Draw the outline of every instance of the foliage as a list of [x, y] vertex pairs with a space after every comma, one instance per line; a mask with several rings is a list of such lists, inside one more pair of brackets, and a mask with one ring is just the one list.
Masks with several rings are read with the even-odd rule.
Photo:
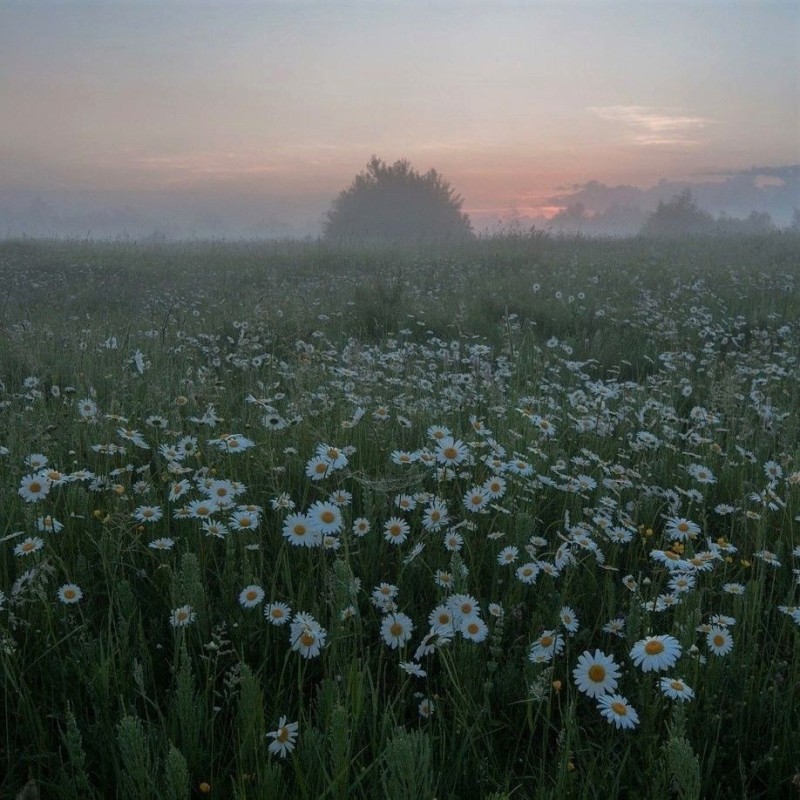
[[325, 235], [328, 240], [377, 240], [407, 242], [457, 240], [471, 237], [472, 231], [468, 216], [461, 211], [463, 201], [434, 168], [423, 174], [418, 173], [407, 160], [399, 160], [390, 166], [374, 155], [363, 172], [357, 175], [350, 187], [340, 193], [327, 216]]
[[[0, 735], [0, 796], [96, 797], [360, 798], [392, 796], [503, 798], [686, 797], [784, 797], [791, 792], [800, 690], [798, 554], [800, 403], [800, 238], [790, 232], [716, 239], [593, 241], [511, 232], [503, 237], [409, 250], [278, 244], [0, 243], [0, 276], [6, 300], [0, 312], [0, 696], [7, 724]], [[619, 684], [640, 722], [628, 731], [609, 725], [573, 678], [578, 658], [599, 648], [623, 668]], [[488, 633], [479, 643], [454, 630], [451, 641], [415, 658], [433, 609], [455, 593], [473, 595]], [[323, 547], [294, 547], [282, 533], [290, 502], [301, 512], [337, 494], [344, 525]], [[319, 655], [307, 659], [292, 648], [290, 626], [271, 625], [263, 610], [266, 602], [283, 602], [318, 621], [328, 633]], [[642, 672], [628, 655], [650, 633], [673, 635], [682, 650], [673, 672]], [[229, 482], [238, 495], [212, 515], [230, 529], [214, 534], [182, 507], [209, 492], [208, 480]], [[375, 588], [395, 585], [395, 605], [415, 624], [410, 643], [390, 648], [380, 634], [387, 609], [375, 603]], [[466, 456], [454, 470], [424, 461], [439, 447], [433, 426], [447, 426]], [[47, 496], [28, 503], [18, 490], [41, 456], [56, 473]], [[348, 462], [315, 481], [306, 470], [322, 443], [343, 451]], [[550, 628], [563, 635], [564, 651], [550, 661], [531, 661], [532, 643]], [[469, 510], [464, 495], [499, 475], [507, 488], [480, 511]], [[734, 649], [720, 657], [709, 648], [706, 632], [714, 620], [728, 626]], [[684, 680], [695, 696], [681, 705], [658, 689], [664, 674]], [[425, 515], [433, 496], [446, 503], [451, 523], [426, 532]], [[676, 557], [692, 560], [693, 589], [671, 589]], [[298, 724], [293, 750], [274, 752], [281, 721]], [[406, 543], [387, 542], [383, 527], [395, 516], [409, 523]], [[700, 533], [673, 540], [668, 527], [677, 515], [697, 523]], [[522, 583], [515, 569], [529, 558], [543, 569], [534, 583]], [[238, 431], [254, 444], [242, 453], [220, 448]], [[239, 506], [251, 509], [258, 526], [233, 528]], [[31, 535], [42, 538], [42, 549], [17, 556], [15, 548]], [[263, 602], [249, 608], [240, 595], [252, 585], [264, 590]], [[58, 599], [66, 583], [81, 587], [79, 602]], [[184, 627], [171, 621], [184, 604], [195, 613]], [[581, 624], [569, 632], [560, 613], [567, 605]], [[141, 505], [161, 508], [160, 519], [136, 518]], [[197, 446], [177, 458], [174, 447], [186, 436]], [[373, 527], [362, 537], [351, 526], [361, 516]], [[440, 571], [451, 573], [452, 591], [433, 580]], [[176, 482], [187, 480], [186, 494], [170, 500]], [[508, 547], [518, 548], [516, 563], [500, 558]], [[48, 515], [64, 529], [45, 530]], [[621, 636], [603, 629], [617, 620]]]

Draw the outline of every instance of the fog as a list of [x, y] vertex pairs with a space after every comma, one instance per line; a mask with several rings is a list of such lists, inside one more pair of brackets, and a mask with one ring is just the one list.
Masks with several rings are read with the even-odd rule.
[[[316, 237], [322, 233], [325, 216], [341, 187], [310, 191], [307, 186], [298, 187], [294, 194], [283, 186], [278, 193], [266, 186], [205, 187], [143, 190], [33, 189], [0, 188], [0, 237], [20, 236], [82, 238], [202, 238], [231, 239]], [[470, 199], [467, 195], [464, 206], [477, 233], [492, 233], [513, 224], [558, 232], [616, 236], [635, 235], [660, 201], [666, 201], [689, 187], [699, 207], [717, 216], [746, 217], [753, 212], [767, 213], [778, 228], [790, 224], [794, 208], [800, 208], [800, 165], [781, 167], [759, 167], [731, 173], [706, 175], [695, 181], [662, 180], [651, 186], [612, 185], [596, 180], [566, 186], [545, 200], [548, 206], [563, 209], [551, 216], [507, 213], [502, 215], [470, 210]], [[457, 175], [450, 182], [458, 189]]]

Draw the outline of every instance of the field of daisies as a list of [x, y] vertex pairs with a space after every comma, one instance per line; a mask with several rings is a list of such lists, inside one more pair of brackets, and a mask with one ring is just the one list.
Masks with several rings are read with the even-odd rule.
[[561, 240], [521, 232], [448, 250], [332, 249], [315, 243], [169, 244], [9, 241], [0, 244], [0, 761], [0, 796], [71, 798], [571, 798], [761, 798], [794, 796], [800, 780], [800, 238], [787, 233], [764, 238], [674, 242]]

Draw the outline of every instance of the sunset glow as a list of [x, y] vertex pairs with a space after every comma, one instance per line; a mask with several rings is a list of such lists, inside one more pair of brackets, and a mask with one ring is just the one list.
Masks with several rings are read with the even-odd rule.
[[[800, 8], [796, 3], [636, 2], [624, 0], [600, 5], [568, 2], [363, 2], [342, 4], [308, 2], [196, 3], [6, 2], [0, 10], [0, 208], [26, 208], [36, 197], [63, 215], [68, 207], [78, 216], [100, 208], [134, 208], [143, 226], [166, 218], [184, 233], [203, 228], [197, 220], [214, 215], [232, 229], [249, 229], [267, 219], [294, 233], [316, 233], [330, 202], [375, 153], [388, 162], [407, 157], [421, 172], [436, 167], [463, 197], [476, 229], [509, 219], [548, 220], [570, 203], [562, 198], [589, 181], [647, 189], [660, 181], [700, 183], [755, 168], [779, 169], [800, 163], [799, 56]], [[765, 193], [785, 178], [755, 176]], [[789, 214], [791, 197], [785, 191], [773, 204]]]

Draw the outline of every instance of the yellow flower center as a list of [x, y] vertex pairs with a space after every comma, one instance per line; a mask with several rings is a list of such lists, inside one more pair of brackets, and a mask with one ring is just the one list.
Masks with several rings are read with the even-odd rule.
[[29, 484], [29, 491], [33, 493], [37, 493], [41, 491], [42, 487], [40, 483], [36, 481], [34, 481]]
[[480, 631], [480, 626], [476, 622], [472, 622], [466, 627], [469, 634], [475, 635]]
[[716, 647], [721, 647], [725, 644], [725, 637], [721, 634], [717, 634], [713, 636], [713, 641]]
[[670, 684], [671, 688], [676, 691], [683, 691], [685, 687], [683, 683], [679, 681], [675, 680], [673, 680]]
[[251, 590], [246, 593], [246, 598], [248, 601], [252, 601], [256, 599], [258, 595], [257, 591]]
[[277, 737], [277, 741], [281, 743], [285, 743], [289, 738], [289, 733], [288, 728], [284, 727], [279, 730]]
[[627, 708], [623, 703], [615, 702], [610, 705], [612, 709], [618, 716], [627, 716]]
[[306, 632], [302, 634], [300, 639], [302, 646], [309, 647], [315, 643], [315, 637], [310, 632]]
[[334, 522], [335, 518], [335, 514], [329, 510], [325, 510], [321, 515], [322, 522], [326, 524], [330, 524]]
[[541, 637], [540, 642], [541, 646], [546, 647], [547, 647], [551, 646], [553, 642], [553, 638], [550, 636], [545, 636]]
[[403, 632], [403, 628], [402, 624], [396, 622], [391, 625], [390, 630], [391, 634], [396, 637], [400, 636]]
[[647, 642], [644, 648], [645, 651], [648, 655], [653, 656], [657, 655], [663, 652], [665, 648], [663, 643], [659, 640], [652, 640]]
[[276, 619], [280, 619], [284, 616], [283, 611], [279, 608], [276, 608], [272, 609], [271, 614], [272, 618]]
[[293, 530], [294, 534], [298, 536], [302, 536], [306, 534], [306, 529], [304, 525], [298, 523], [294, 526]]
[[593, 664], [588, 671], [588, 676], [591, 681], [598, 683], [604, 681], [606, 676], [606, 671], [604, 667], [598, 664]]
[[458, 451], [452, 447], [444, 448], [443, 453], [446, 459], [454, 459], [458, 456]]
[[64, 590], [63, 594], [66, 599], [72, 599], [76, 596], [76, 592], [72, 589], [68, 589]]
[[239, 521], [239, 526], [242, 527], [249, 527], [251, 523], [251, 521], [249, 517], [242, 517]]

